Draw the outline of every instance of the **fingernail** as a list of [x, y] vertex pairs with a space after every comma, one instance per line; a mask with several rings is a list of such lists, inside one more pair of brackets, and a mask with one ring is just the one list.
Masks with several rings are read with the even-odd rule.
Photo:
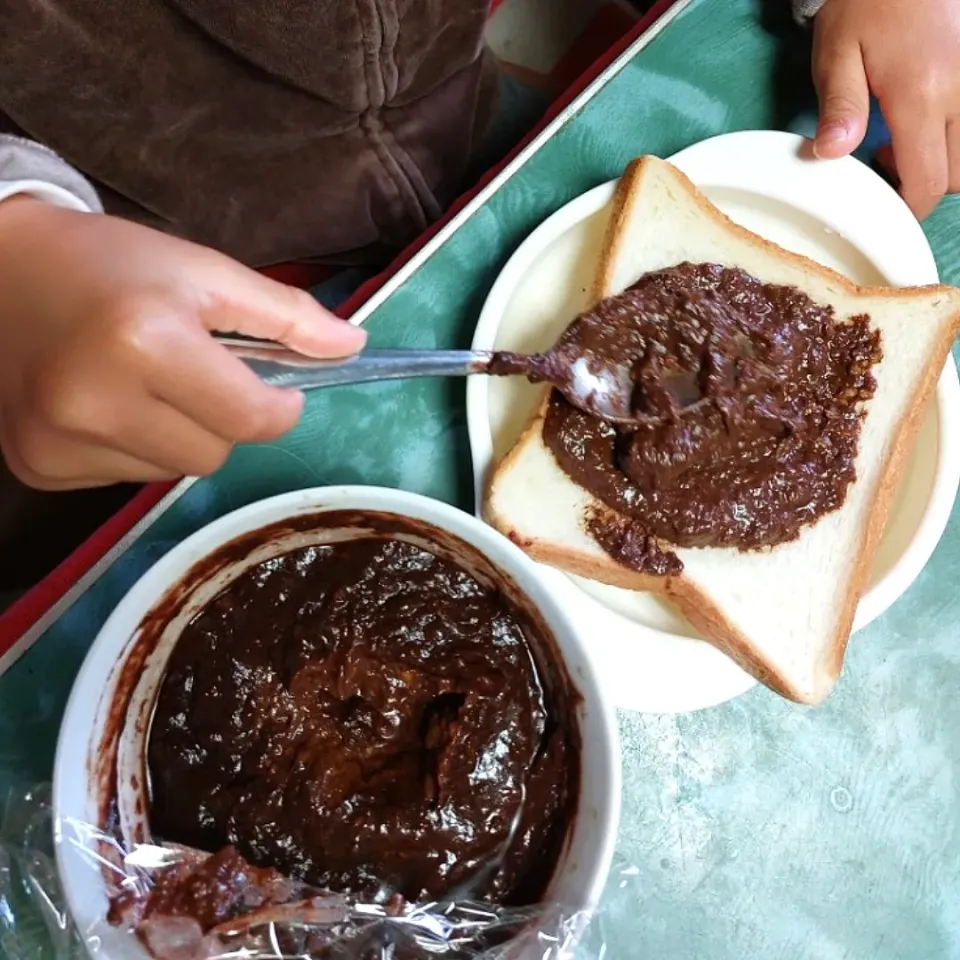
[[814, 144], [815, 152], [819, 153], [819, 148], [824, 147], [830, 147], [838, 145], [845, 141], [849, 135], [849, 127], [845, 121], [839, 120], [837, 121], [831, 121], [825, 124], [818, 130]]

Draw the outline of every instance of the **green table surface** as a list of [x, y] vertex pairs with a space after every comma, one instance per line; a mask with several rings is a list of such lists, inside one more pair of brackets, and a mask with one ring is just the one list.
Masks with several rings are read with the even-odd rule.
[[[960, 958], [960, 593], [960, 514], [956, 514], [932, 562], [904, 598], [852, 643], [842, 681], [824, 706], [811, 710], [790, 705], [761, 688], [719, 708], [680, 716], [621, 715], [624, 776], [623, 815], [613, 875], [595, 931], [613, 958], [870, 958], [876, 960]], [[738, 129], [781, 128], [807, 133], [813, 125], [805, 44], [798, 36], [784, 39], [764, 29], [761, 21], [781, 0], [699, 0], [657, 38], [510, 180], [368, 321], [374, 345], [445, 349], [468, 346], [484, 296], [511, 253], [536, 224], [576, 195], [619, 174], [627, 160], [644, 151], [666, 155], [703, 138]], [[222, 472], [193, 486], [0, 680], [0, 798], [8, 787], [49, 779], [59, 720], [74, 676], [100, 624], [140, 573], [182, 538], [217, 516], [258, 498], [299, 487], [338, 483], [381, 484], [422, 493], [472, 509], [472, 490], [462, 382], [424, 381], [314, 393], [300, 428], [278, 444], [238, 450]], [[960, 200], [947, 199], [925, 226], [944, 280], [960, 282]]]

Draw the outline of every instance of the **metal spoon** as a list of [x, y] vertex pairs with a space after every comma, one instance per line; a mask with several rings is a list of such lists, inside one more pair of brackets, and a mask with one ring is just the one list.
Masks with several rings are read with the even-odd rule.
[[321, 360], [307, 357], [273, 343], [217, 338], [225, 347], [245, 362], [262, 380], [273, 385], [302, 390], [387, 380], [429, 377], [456, 377], [472, 375], [523, 375], [532, 381], [551, 383], [575, 406], [589, 414], [613, 423], [634, 425], [660, 422], [660, 418], [639, 416], [631, 410], [634, 387], [629, 370], [623, 367], [597, 367], [581, 357], [571, 365], [544, 363], [549, 354], [502, 354], [478, 351], [413, 351], [367, 349], [347, 359]]

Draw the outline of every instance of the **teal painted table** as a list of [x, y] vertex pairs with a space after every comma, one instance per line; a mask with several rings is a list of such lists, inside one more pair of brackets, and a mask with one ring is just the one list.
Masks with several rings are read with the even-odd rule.
[[[791, 706], [760, 688], [721, 708], [683, 716], [622, 715], [625, 793], [617, 860], [595, 935], [605, 937], [611, 958], [870, 958], [874, 960], [960, 959], [960, 593], [953, 584], [960, 571], [960, 520], [957, 513], [933, 561], [908, 594], [882, 620], [854, 638], [841, 684], [826, 704], [814, 711]], [[642, 152], [668, 153], [725, 130], [778, 127], [808, 133], [814, 121], [804, 83], [807, 69], [802, 41], [780, 41], [761, 27], [761, 6], [748, 0], [699, 0], [637, 57], [510, 180], [422, 267], [369, 318], [373, 344], [421, 348], [466, 346], [485, 295], [506, 259], [533, 227], [574, 196], [618, 174], [628, 159]], [[0, 789], [49, 778], [58, 721], [73, 677], [98, 627], [124, 592], [153, 561], [201, 524], [254, 499], [300, 486], [349, 482], [403, 487], [471, 508], [472, 498], [462, 383], [410, 382], [313, 395], [299, 430], [277, 445], [239, 450], [218, 476], [195, 484], [0, 681]], [[947, 200], [925, 227], [945, 281], [960, 282], [960, 200]]]

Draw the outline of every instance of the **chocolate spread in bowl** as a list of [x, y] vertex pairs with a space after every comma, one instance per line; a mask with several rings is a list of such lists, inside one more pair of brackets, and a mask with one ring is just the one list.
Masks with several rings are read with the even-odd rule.
[[796, 288], [766, 284], [738, 269], [687, 263], [644, 276], [623, 294], [605, 300], [573, 322], [556, 348], [566, 354], [591, 356], [598, 363], [627, 364], [633, 373], [635, 412], [657, 420], [634, 427], [616, 427], [578, 410], [554, 389], [546, 413], [542, 437], [566, 474], [614, 512], [597, 511], [586, 524], [603, 548], [621, 563], [654, 574], [677, 574], [682, 568], [677, 558], [655, 546], [657, 541], [683, 547], [727, 546], [745, 550], [771, 546], [794, 539], [803, 527], [841, 506], [853, 480], [864, 404], [876, 389], [871, 367], [881, 358], [880, 338], [865, 315], [839, 323], [830, 307], [818, 305]]
[[481, 873], [471, 898], [518, 904], [536, 903], [551, 878], [577, 807], [580, 768], [574, 692], [541, 668], [553, 638], [496, 583], [484, 583], [460, 565], [402, 539], [370, 536], [326, 546], [307, 547], [253, 567], [230, 585], [185, 628], [168, 663], [149, 735], [152, 834], [208, 851], [232, 844], [254, 865], [268, 865], [321, 889], [372, 896], [386, 887], [410, 900], [433, 899]]

